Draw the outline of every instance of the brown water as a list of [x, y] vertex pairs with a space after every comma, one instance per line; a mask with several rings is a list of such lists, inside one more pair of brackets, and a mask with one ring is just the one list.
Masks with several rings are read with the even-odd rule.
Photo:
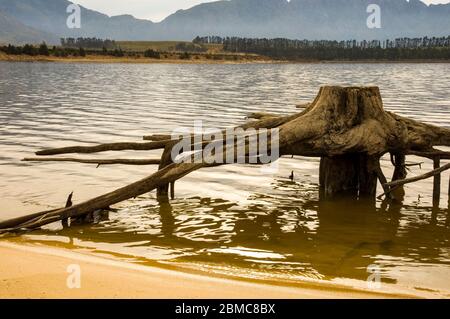
[[[378, 265], [384, 286], [441, 296], [450, 296], [450, 218], [447, 207], [447, 191], [448, 175], [444, 175], [440, 210], [431, 208], [432, 180], [407, 186], [407, 195], [403, 206], [349, 202], [322, 203], [318, 201], [318, 159], [281, 158], [278, 173], [270, 175], [263, 174], [258, 167], [232, 165], [195, 172], [177, 183], [176, 199], [168, 205], [159, 206], [153, 193], [117, 205], [108, 219], [97, 224], [62, 230], [58, 223], [45, 230], [22, 236], [22, 240], [35, 243], [51, 243], [95, 253], [108, 254], [139, 263], [160, 263], [246, 278], [269, 279], [295, 283], [305, 279], [326, 281], [364, 287], [370, 265]], [[72, 190], [76, 202], [104, 193], [146, 176], [155, 171], [156, 167], [105, 166], [98, 168], [91, 165], [64, 163], [24, 163], [19, 160], [42, 148], [102, 142], [139, 141], [145, 134], [167, 132], [179, 126], [193, 127], [193, 120], [203, 120], [208, 127], [227, 127], [245, 122], [245, 114], [256, 111], [291, 113], [296, 111], [294, 104], [312, 101], [321, 85], [380, 85], [386, 109], [427, 122], [450, 127], [450, 64], [397, 64], [173, 65], [0, 63], [0, 220], [44, 209], [62, 206]], [[109, 152], [86, 157], [115, 157], [144, 158], [149, 152]], [[410, 175], [417, 175], [432, 168], [427, 160], [422, 168], [414, 167]], [[391, 175], [390, 163], [386, 159], [382, 164], [386, 174]], [[291, 170], [295, 171], [295, 181], [288, 180]], [[152, 158], [158, 156], [159, 152], [150, 152]], [[408, 158], [411, 162], [424, 160]]]

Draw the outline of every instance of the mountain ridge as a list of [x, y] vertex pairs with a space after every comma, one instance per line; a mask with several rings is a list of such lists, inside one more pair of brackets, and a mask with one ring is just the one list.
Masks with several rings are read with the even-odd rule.
[[0, 44], [5, 44], [12, 43], [16, 44], [37, 43], [43, 42], [52, 43], [56, 43], [58, 38], [54, 35], [29, 27], [25, 25], [18, 20], [1, 11], [0, 12]]
[[[149, 20], [139, 19], [127, 14], [110, 16], [81, 6], [81, 29], [69, 29], [66, 25], [67, 16], [66, 7], [73, 2], [66, 0], [0, 0], [0, 10], [27, 27], [60, 37], [95, 37], [119, 40], [191, 40], [198, 35], [213, 35], [226, 36], [304, 39], [317, 40], [380, 39], [401, 37], [443, 36], [450, 35], [450, 4], [432, 5], [428, 6], [419, 0], [334, 0], [241, 0], [219, 1], [203, 3], [188, 9], [176, 11], [160, 22], [155, 23]], [[366, 9], [369, 4], [378, 4], [381, 9], [382, 29], [369, 29], [365, 23], [369, 14]]]

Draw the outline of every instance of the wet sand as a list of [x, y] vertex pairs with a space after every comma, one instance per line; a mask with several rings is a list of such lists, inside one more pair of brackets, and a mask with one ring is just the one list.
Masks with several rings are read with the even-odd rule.
[[[220, 298], [235, 299], [239, 298], [274, 299], [284, 298], [289, 299], [312, 298], [390, 298], [402, 297], [401, 295], [381, 294], [342, 288], [316, 285], [312, 284], [299, 287], [287, 287], [233, 280], [186, 273], [154, 267], [144, 266], [93, 256], [58, 248], [39, 246], [27, 246], [3, 241], [0, 245], [0, 298], [187, 298]], [[70, 265], [79, 265], [81, 270], [80, 279], [81, 287], [70, 289], [67, 285], [68, 277], [72, 274], [67, 271]]]

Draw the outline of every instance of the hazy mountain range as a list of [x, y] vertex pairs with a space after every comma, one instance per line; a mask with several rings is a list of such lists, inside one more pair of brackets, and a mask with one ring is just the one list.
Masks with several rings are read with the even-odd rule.
[[[428, 6], [418, 0], [330, 0], [240, 0], [220, 1], [201, 4], [186, 10], [180, 10], [158, 23], [147, 20], [137, 19], [129, 15], [110, 16], [82, 7], [81, 14], [81, 29], [69, 29], [66, 25], [67, 16], [66, 9], [71, 2], [64, 0], [0, 0], [0, 42], [7, 43], [41, 42], [56, 43], [60, 37], [95, 37], [119, 40], [191, 40], [198, 35], [208, 35], [252, 37], [282, 37], [296, 39], [325, 39], [329, 40], [360, 39], [380, 39], [408, 36], [450, 36], [450, 4]], [[366, 11], [368, 4], [377, 3], [381, 8], [382, 29], [368, 29], [366, 23], [368, 15]]]

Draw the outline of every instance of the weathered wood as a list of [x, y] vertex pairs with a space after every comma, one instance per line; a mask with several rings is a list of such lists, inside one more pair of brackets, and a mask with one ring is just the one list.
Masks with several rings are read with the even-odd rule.
[[124, 165], [156, 165], [160, 163], [160, 159], [88, 159], [66, 158], [43, 158], [40, 157], [36, 158], [24, 158], [23, 161], [34, 162], [70, 162], [90, 164], [103, 165], [119, 165], [117, 164]]
[[269, 113], [261, 112], [254, 112], [256, 113], [251, 113], [247, 115], [247, 118], [250, 119], [255, 119], [259, 120], [264, 119], [276, 118], [281, 117], [278, 115]]
[[391, 193], [392, 189], [387, 185], [387, 179], [384, 174], [380, 165], [378, 164], [376, 167], [376, 172], [378, 179], [380, 182], [384, 191], [384, 194], [381, 195], [377, 198], [380, 198], [384, 196], [385, 194], [388, 199], [393, 199], [393, 197]]
[[[73, 192], [71, 192], [68, 197], [66, 201], [65, 208], [71, 207], [73, 204], [72, 202]], [[62, 224], [63, 228], [65, 228], [69, 227], [69, 220], [67, 217], [66, 219], [62, 219]]]
[[[159, 170], [160, 170], [172, 164], [173, 163], [172, 158], [172, 151], [173, 145], [177, 142], [173, 142], [167, 144], [161, 157], [161, 160], [159, 166]], [[165, 184], [160, 186], [157, 188], [157, 198], [160, 203], [169, 201], [169, 184]]]
[[342, 155], [344, 156], [328, 157], [322, 157], [320, 163], [319, 175], [320, 185], [320, 198], [324, 200], [334, 198], [338, 196], [345, 196], [352, 197], [356, 199], [358, 194], [358, 180], [357, 171], [355, 168], [355, 162], [358, 159], [353, 155]]
[[[440, 173], [434, 175], [433, 192], [433, 206], [439, 206], [440, 199], [441, 183], [441, 175]], [[441, 157], [437, 156], [433, 159], [433, 166], [434, 170], [438, 170], [440, 167], [440, 158]]]
[[377, 177], [373, 160], [365, 154], [349, 154], [333, 157], [321, 157], [319, 177], [320, 183], [321, 198], [326, 199], [331, 199], [340, 196], [344, 196], [356, 198], [361, 198], [374, 197], [376, 193]]
[[442, 173], [443, 172], [450, 169], [450, 163], [445, 165], [444, 165], [437, 169], [431, 171], [424, 174], [409, 178], [401, 180], [394, 181], [392, 182], [386, 183], [386, 185], [392, 188], [404, 185], [422, 180], [428, 179]]
[[[450, 178], [449, 176], [448, 191], [448, 201], [449, 207], [450, 209]], [[450, 214], [450, 210], [449, 209], [449, 214]]]
[[59, 148], [52, 149], [48, 149], [36, 152], [36, 155], [40, 156], [49, 155], [55, 155], [75, 153], [84, 153], [82, 154], [96, 153], [110, 151], [135, 150], [155, 150], [164, 148], [168, 141], [158, 141], [143, 143], [130, 143], [126, 142], [122, 143], [112, 143], [102, 144], [91, 146], [75, 146]]
[[443, 151], [434, 149], [430, 150], [424, 151], [419, 151], [411, 150], [406, 153], [406, 155], [412, 155], [426, 158], [433, 159], [437, 156], [438, 156], [442, 159], [450, 159], [450, 152]]
[[[394, 170], [393, 174], [392, 179], [391, 181], [402, 180], [406, 178], [407, 176], [407, 172], [406, 168], [407, 166], [406, 161], [406, 157], [405, 155], [400, 153], [401, 154], [391, 154], [391, 160], [394, 166]], [[391, 194], [399, 201], [403, 201], [405, 195], [405, 191], [403, 186], [399, 186], [393, 190]]]
[[170, 185], [170, 196], [171, 200], [174, 200], [175, 198], [175, 182], [171, 182]]
[[144, 135], [143, 140], [154, 141], [159, 141], [170, 140], [172, 139], [171, 135], [165, 134], [155, 134], [151, 135], [145, 136]]
[[171, 165], [157, 172], [146, 178], [116, 190], [68, 208], [63, 208], [56, 210], [43, 212], [22, 217], [21, 219], [27, 221], [10, 227], [9, 229], [0, 230], [0, 232], [11, 231], [15, 231], [23, 229], [35, 229], [44, 225], [68, 218], [82, 216], [95, 211], [104, 209], [115, 204], [131, 198], [137, 197], [153, 190], [159, 186], [165, 185], [171, 182], [175, 181], [192, 172], [202, 167], [202, 164], [171, 164]]
[[[296, 155], [326, 158], [321, 166], [321, 181], [331, 195], [347, 191], [359, 194], [368, 193], [372, 194], [374, 189], [373, 182], [375, 174], [374, 161], [388, 152], [408, 154], [412, 151], [428, 151], [435, 146], [450, 146], [450, 130], [412, 120], [384, 111], [379, 89], [375, 87], [347, 87], [322, 87], [314, 101], [300, 113], [282, 117], [264, 117], [260, 120], [249, 122], [239, 127], [244, 129], [279, 128], [279, 155]], [[209, 158], [203, 162], [194, 163], [170, 164], [152, 175], [139, 181], [114, 191], [68, 208], [34, 214], [23, 222], [14, 226], [13, 229], [33, 229], [49, 223], [70, 217], [82, 216], [88, 213], [108, 207], [117, 203], [143, 194], [173, 182], [200, 168], [221, 165], [209, 163]], [[38, 152], [38, 155], [54, 155], [74, 152], [88, 153], [123, 150], [149, 150], [163, 148], [171, 141], [159, 140], [146, 143], [116, 143], [91, 146], [69, 147]], [[223, 151], [224, 158], [229, 151], [235, 153], [236, 148], [243, 145], [236, 145]], [[249, 145], [245, 143], [245, 157], [249, 157]], [[364, 154], [366, 162], [362, 165], [360, 154]], [[341, 172], [331, 171], [337, 167], [342, 167]], [[332, 180], [333, 175], [338, 177], [338, 182]], [[370, 180], [369, 185], [359, 181]], [[441, 170], [449, 169], [446, 164]], [[269, 152], [273, 145], [267, 145]], [[399, 186], [401, 181], [395, 181]]]

